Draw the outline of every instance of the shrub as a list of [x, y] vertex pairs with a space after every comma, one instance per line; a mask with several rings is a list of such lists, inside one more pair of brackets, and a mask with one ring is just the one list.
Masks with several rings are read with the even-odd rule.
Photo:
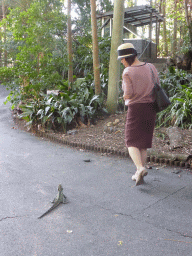
[[41, 94], [37, 97], [33, 94], [33, 99], [24, 101], [20, 106], [23, 112], [19, 117], [26, 120], [28, 125], [32, 126], [36, 126], [40, 124], [45, 128], [51, 129], [62, 130], [66, 132], [68, 126], [72, 126], [77, 124], [80, 122], [87, 123], [92, 120], [103, 111], [106, 112], [103, 102], [104, 102], [104, 94], [99, 95], [94, 95], [94, 89], [93, 85], [89, 86], [89, 79], [85, 80], [78, 86], [73, 85], [71, 91], [65, 90], [66, 83], [64, 86], [60, 86], [60, 92], [58, 96], [54, 95], [49, 95]]
[[160, 79], [161, 85], [165, 90], [169, 97], [173, 97], [178, 90], [181, 89], [182, 89], [182, 85], [189, 85], [192, 78], [192, 74], [188, 74], [185, 70], [175, 69], [177, 68], [170, 66], [167, 72], [164, 72], [160, 73]]
[[187, 128], [191, 129], [192, 127], [192, 82], [190, 82], [191, 78], [192, 78], [191, 74], [187, 74], [187, 72], [181, 70], [177, 70], [172, 67], [171, 67], [168, 73], [161, 75], [161, 84], [162, 86], [166, 91], [170, 97], [171, 103], [172, 103], [168, 108], [161, 112], [157, 115], [157, 125], [160, 126], [178, 126], [182, 128]]

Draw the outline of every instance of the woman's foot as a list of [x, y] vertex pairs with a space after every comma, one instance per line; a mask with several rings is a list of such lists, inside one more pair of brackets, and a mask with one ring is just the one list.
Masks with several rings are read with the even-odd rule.
[[[137, 180], [139, 173], [138, 169], [132, 177], [132, 180], [135, 181]], [[147, 170], [144, 174], [145, 177], [148, 173]], [[144, 170], [146, 169], [141, 169]]]
[[145, 170], [147, 169], [143, 169], [139, 171], [137, 171], [138, 173], [136, 176], [136, 186], [143, 184], [144, 179], [144, 175], [145, 176], [149, 173]]
[[137, 170], [133, 176], [132, 175], [132, 180], [135, 181], [136, 181], [137, 177], [138, 177], [139, 173]]

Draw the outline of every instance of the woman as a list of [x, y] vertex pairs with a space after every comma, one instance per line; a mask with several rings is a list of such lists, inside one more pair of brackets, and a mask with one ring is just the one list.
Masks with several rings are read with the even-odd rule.
[[122, 86], [124, 93], [123, 97], [125, 101], [125, 105], [128, 105], [128, 109], [127, 114], [125, 128], [125, 142], [128, 149], [129, 154], [133, 161], [137, 169], [136, 173], [132, 176], [132, 180], [136, 180], [136, 185], [142, 184], [144, 178], [148, 173], [145, 168], [145, 166], [147, 155], [147, 148], [152, 148], [152, 139], [155, 125], [156, 113], [154, 98], [152, 94], [152, 90], [154, 86], [152, 78], [152, 70], [158, 82], [158, 74], [156, 68], [151, 64], [139, 61], [137, 57], [137, 52], [134, 47], [131, 43], [126, 43], [119, 46], [117, 50], [118, 52], [118, 59], [121, 59], [121, 63], [125, 66], [122, 76], [123, 81]]

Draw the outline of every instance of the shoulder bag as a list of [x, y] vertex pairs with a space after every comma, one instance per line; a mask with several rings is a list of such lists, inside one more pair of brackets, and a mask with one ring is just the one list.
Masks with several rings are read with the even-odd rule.
[[152, 95], [154, 96], [156, 104], [156, 111], [157, 113], [162, 111], [168, 107], [171, 103], [168, 97], [165, 92], [161, 87], [155, 80], [155, 76], [153, 71], [151, 67], [149, 66], [151, 65], [148, 65], [151, 71], [151, 75], [153, 83], [154, 83], [154, 86], [152, 91]]

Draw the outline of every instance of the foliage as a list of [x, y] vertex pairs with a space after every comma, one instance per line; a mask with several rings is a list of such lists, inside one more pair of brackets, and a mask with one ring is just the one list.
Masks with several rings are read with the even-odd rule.
[[182, 89], [182, 85], [189, 84], [190, 80], [191, 80], [192, 76], [191, 74], [186, 73], [186, 71], [179, 69], [174, 68], [176, 67], [170, 66], [166, 72], [164, 72], [160, 73], [161, 86], [162, 86], [168, 95], [169, 97], [173, 97], [176, 93], [178, 90]]
[[[7, 18], [2, 21], [2, 26], [6, 23], [7, 31], [7, 40], [6, 45], [2, 45], [8, 52], [8, 59], [13, 69], [9, 69], [13, 72], [10, 78], [14, 78], [12, 84], [24, 86], [28, 85], [38, 91], [53, 88], [59, 86], [62, 82], [63, 79], [67, 78], [68, 65], [67, 60], [67, 43], [65, 37], [67, 28], [66, 27], [66, 16], [61, 12], [61, 8], [55, 8], [59, 6], [55, 4], [59, 0], [54, 0], [54, 5], [55, 9], [51, 7], [47, 0], [40, 1], [33, 1], [27, 11], [22, 11], [18, 8], [11, 10]], [[93, 72], [92, 47], [92, 40], [90, 27], [83, 26], [83, 21], [81, 21], [81, 27], [78, 27], [80, 21], [74, 21], [75, 28], [73, 38], [73, 49], [74, 75], [77, 77], [83, 77]], [[100, 60], [102, 71], [104, 70], [105, 77], [104, 79], [106, 84], [110, 45], [110, 38], [99, 38]], [[0, 71], [0, 77], [3, 77], [3, 71]], [[85, 5], [90, 6], [89, 0]], [[15, 82], [16, 79], [20, 81]]]
[[1, 69], [0, 67], [0, 83], [4, 83], [8, 84], [10, 82], [14, 79], [14, 75], [13, 68], [2, 67]]
[[[108, 73], [108, 64], [110, 48], [110, 38], [100, 39], [99, 44], [101, 60], [101, 82], [103, 90], [101, 96], [94, 96], [93, 70], [92, 55], [92, 43], [90, 30], [84, 28], [82, 33], [74, 32], [74, 73], [76, 77], [86, 77], [80, 85], [73, 84], [72, 89], [68, 92], [68, 83], [65, 79], [68, 67], [67, 58], [67, 52], [65, 36], [66, 32], [66, 17], [61, 11], [58, 5], [51, 5], [50, 1], [44, 0], [40, 1], [33, 1], [28, 9], [23, 11], [18, 8], [14, 10], [10, 10], [10, 14], [1, 22], [7, 26], [7, 43], [6, 47], [9, 47], [9, 54], [8, 59], [11, 60], [11, 66], [0, 69], [1, 82], [5, 83], [10, 91], [6, 101], [12, 102], [12, 109], [19, 108], [23, 111], [20, 117], [25, 119], [28, 125], [35, 126], [39, 124], [46, 128], [61, 129], [66, 130], [68, 125], [72, 125], [80, 120], [85, 123], [94, 118], [101, 110], [104, 111], [103, 105], [105, 97]], [[49, 96], [45, 94], [47, 89], [59, 89], [60, 93], [58, 96], [54, 95]]]
[[76, 8], [75, 7], [75, 11], [79, 17], [78, 19], [80, 24], [85, 26], [89, 25], [90, 27], [91, 23], [90, 18], [91, 9], [90, 0], [73, 0], [73, 4], [74, 4]]
[[76, 36], [73, 48], [75, 53], [73, 57], [74, 64], [73, 69], [74, 67], [74, 74], [76, 74], [78, 78], [79, 77], [83, 77], [87, 75], [88, 73], [92, 73], [93, 71], [93, 67], [92, 48], [92, 39], [91, 34], [84, 31], [84, 33], [86, 33], [85, 36]]
[[99, 4], [98, 9], [102, 12], [106, 12], [114, 10], [113, 9], [113, 4], [111, 0], [103, 0], [99, 2]]
[[[174, 49], [173, 50], [173, 45], [176, 41], [177, 48], [177, 52], [180, 56], [182, 52], [183, 53], [187, 53], [191, 48], [189, 28], [187, 25], [187, 19], [186, 15], [187, 13], [185, 9], [185, 1], [179, 1], [171, 0], [167, 1], [155, 1], [156, 9], [159, 10], [162, 15], [165, 7], [165, 23], [161, 22], [160, 27], [159, 47], [158, 55], [161, 56], [175, 56], [176, 53]], [[189, 11], [188, 15], [191, 16], [191, 10], [192, 6], [188, 5], [188, 11]], [[166, 36], [166, 42], [165, 39], [165, 34]], [[178, 33], [173, 33], [176, 32]], [[168, 49], [168, 54], [167, 52]]]
[[166, 109], [158, 114], [157, 119], [157, 125], [160, 126], [179, 126], [182, 128], [192, 128], [192, 82], [190, 82], [190, 80], [192, 81], [192, 75], [188, 74], [184, 71], [180, 70], [176, 70], [176, 69], [172, 67], [167, 73], [161, 75], [161, 83], [162, 87], [166, 90], [167, 94], [169, 94], [170, 98], [172, 104]]
[[94, 118], [102, 111], [106, 111], [103, 105], [103, 95], [97, 96], [94, 95], [94, 87], [89, 85], [89, 78], [86, 78], [81, 84], [77, 86], [74, 84], [70, 92], [66, 90], [66, 84], [60, 87], [61, 90], [58, 96], [54, 95], [45, 95], [41, 93], [37, 98], [35, 94], [32, 100], [24, 102], [20, 106], [23, 112], [20, 116], [20, 118], [24, 118], [27, 122], [27, 125], [34, 126], [41, 124], [43, 128], [54, 129], [61, 129], [66, 132], [68, 125], [76, 125], [80, 121], [86, 123]]
[[[92, 47], [92, 38], [90, 34], [88, 34], [88, 35], [84, 37], [76, 36], [74, 46], [74, 51], [75, 53], [73, 57], [74, 63], [74, 73], [77, 77], [92, 76], [93, 72], [93, 68]], [[111, 43], [111, 39], [109, 38], [98, 38], [99, 52], [100, 62], [100, 66], [101, 70], [100, 71], [101, 87], [103, 88], [105, 95], [107, 95], [108, 73], [109, 63], [109, 59]]]
[[183, 38], [183, 43], [179, 52], [177, 52], [178, 56], [180, 53], [187, 54], [191, 54], [191, 59], [192, 57], [192, 46], [190, 42], [189, 32], [188, 34], [187, 31]]
[[[15, 66], [12, 70], [14, 78], [20, 80], [20, 85], [24, 86], [28, 85], [37, 90], [43, 89], [57, 85], [63, 77], [63, 73], [64, 69], [67, 69], [67, 65], [64, 46], [67, 44], [63, 38], [63, 29], [66, 28], [66, 16], [61, 12], [61, 8], [57, 8], [58, 6], [50, 5], [50, 1], [42, 0], [43, 1], [31, 3], [30, 7], [26, 11], [22, 11], [18, 8], [11, 10], [7, 18], [2, 21], [2, 25], [6, 23], [7, 31], [7, 35], [9, 32], [9, 40], [6, 45], [7, 49], [12, 46], [12, 52], [10, 49], [8, 58], [12, 60], [12, 66]], [[63, 63], [66, 63], [65, 67], [64, 67]], [[57, 71], [55, 68], [56, 65]]]

